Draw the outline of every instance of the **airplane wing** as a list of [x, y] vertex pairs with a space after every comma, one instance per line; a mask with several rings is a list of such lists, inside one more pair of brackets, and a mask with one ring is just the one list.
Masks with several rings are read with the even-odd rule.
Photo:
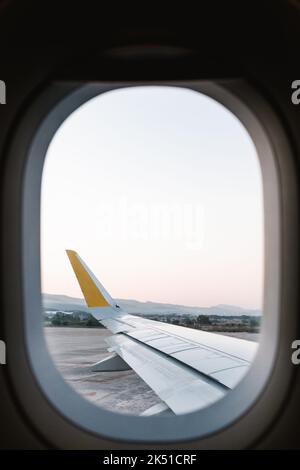
[[[108, 338], [108, 350], [114, 354], [107, 360], [100, 361], [98, 370], [112, 370], [125, 364], [129, 366], [147, 383], [166, 405], [171, 410], [176, 414], [188, 413], [210, 405], [222, 397], [239, 382], [246, 373], [253, 359], [257, 349], [257, 344], [253, 342], [147, 319], [126, 313], [111, 297], [91, 271], [75, 251], [67, 250], [68, 256], [87, 304], [92, 314], [99, 322], [114, 334]], [[160, 407], [154, 407], [148, 414], [162, 411]]]

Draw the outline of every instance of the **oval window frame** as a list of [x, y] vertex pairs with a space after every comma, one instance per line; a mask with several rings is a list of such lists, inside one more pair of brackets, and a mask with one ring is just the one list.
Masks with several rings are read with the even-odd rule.
[[[244, 81], [213, 82], [159, 82], [154, 84], [190, 88], [205, 94], [218, 101], [236, 115], [251, 136], [260, 159], [263, 181], [265, 228], [265, 266], [264, 311], [260, 345], [257, 356], [249, 372], [239, 385], [221, 400], [210, 407], [188, 415], [172, 417], [158, 417], [121, 416], [99, 408], [85, 400], [67, 385], [50, 360], [42, 331], [41, 313], [39, 244], [40, 240], [40, 189], [44, 158], [51, 139], [65, 118], [79, 106], [98, 94], [120, 87], [136, 86], [138, 83], [102, 84], [90, 84], [82, 86], [72, 83], [51, 85], [36, 101], [24, 117], [11, 150], [11, 156], [20, 161], [20, 176], [23, 182], [20, 186], [21, 208], [20, 232], [22, 237], [20, 250], [21, 270], [23, 283], [20, 287], [21, 296], [15, 314], [20, 313], [21, 301], [25, 317], [17, 318], [17, 331], [22, 345], [12, 356], [13, 364], [23, 351], [24, 370], [10, 368], [10, 375], [17, 390], [26, 377], [31, 379], [30, 386], [39, 403], [29, 416], [39, 428], [39, 411], [46, 403], [54, 413], [51, 419], [64, 419], [86, 435], [84, 441], [88, 446], [111, 441], [140, 444], [147, 443], [172, 443], [195, 440], [210, 441], [232, 434], [234, 427], [238, 445], [243, 440], [236, 432], [241, 417], [246, 415], [251, 419], [256, 415], [261, 425], [268, 420], [268, 413], [262, 413], [259, 397], [267, 395], [267, 386], [275, 366], [278, 350], [282, 289], [280, 273], [282, 266], [282, 225], [284, 221], [282, 210], [282, 175], [293, 183], [292, 168], [280, 166], [283, 156], [291, 162], [289, 145], [278, 119], [264, 100]], [[276, 399], [269, 396], [269, 405], [279, 404], [285, 394], [291, 371], [286, 367], [286, 377], [277, 380]], [[25, 409], [32, 409], [30, 393], [19, 396]], [[53, 431], [43, 430], [50, 440], [56, 440]], [[8, 335], [17, 335], [12, 330], [12, 322], [8, 322]], [[72, 446], [72, 441], [59, 433], [62, 440]], [[247, 440], [254, 438], [248, 428]], [[264, 116], [262, 125], [258, 117]], [[292, 184], [289, 191], [295, 191]], [[13, 263], [14, 270], [19, 263]]]

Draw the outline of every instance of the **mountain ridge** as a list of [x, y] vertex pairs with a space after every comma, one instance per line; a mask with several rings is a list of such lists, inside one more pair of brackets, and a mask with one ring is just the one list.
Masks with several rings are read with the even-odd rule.
[[[175, 304], [162, 303], [149, 301], [143, 302], [132, 299], [115, 299], [118, 304], [128, 313], [132, 314], [165, 315], [184, 314], [192, 316], [203, 315], [237, 316], [247, 315], [250, 316], [259, 316], [262, 314], [260, 310], [256, 309], [249, 309], [233, 305], [219, 304], [215, 306], [207, 307], [187, 306]], [[84, 298], [82, 299], [65, 295], [42, 293], [43, 305], [45, 309], [70, 310], [80, 310], [90, 312], [89, 308], [85, 304]]]

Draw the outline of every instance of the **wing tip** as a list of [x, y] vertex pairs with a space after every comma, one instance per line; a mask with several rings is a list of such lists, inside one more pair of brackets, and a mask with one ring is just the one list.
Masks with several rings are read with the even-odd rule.
[[65, 250], [68, 256], [71, 255], [77, 255], [77, 252], [75, 250], [67, 249]]
[[[85, 264], [76, 251], [72, 250], [66, 249], [66, 252], [70, 262], [73, 270], [78, 282], [88, 307], [106, 307], [111, 305], [110, 297], [107, 293], [104, 288]], [[107, 296], [109, 297], [107, 300]]]

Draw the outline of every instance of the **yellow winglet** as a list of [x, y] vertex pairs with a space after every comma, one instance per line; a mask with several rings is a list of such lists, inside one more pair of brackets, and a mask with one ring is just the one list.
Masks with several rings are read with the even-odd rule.
[[66, 250], [69, 259], [79, 284], [85, 299], [86, 303], [88, 307], [105, 307], [110, 305], [103, 295], [100, 289], [101, 285], [97, 286], [97, 281], [89, 270], [84, 264], [76, 252], [72, 250]]

